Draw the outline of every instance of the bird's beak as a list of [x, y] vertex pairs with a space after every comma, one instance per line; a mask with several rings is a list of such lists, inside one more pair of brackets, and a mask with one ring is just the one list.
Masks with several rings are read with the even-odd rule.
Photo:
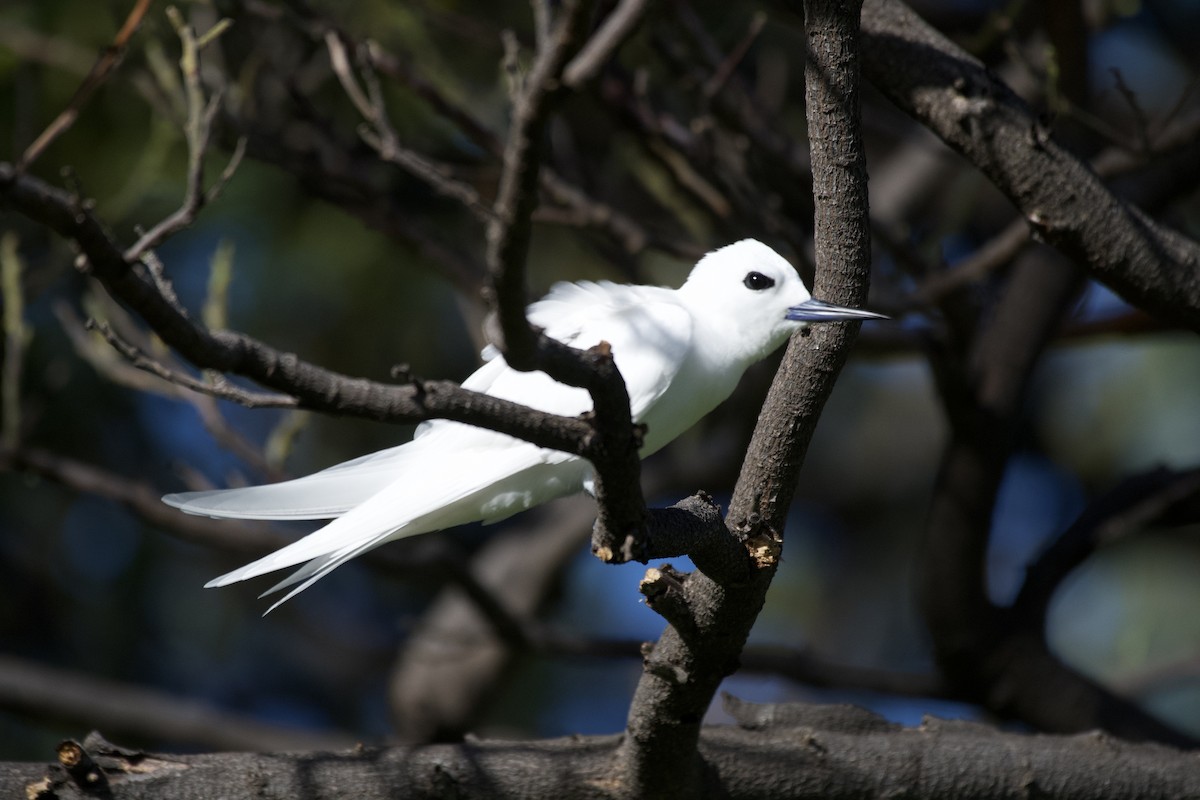
[[889, 319], [884, 315], [864, 310], [833, 305], [816, 299], [812, 298], [796, 306], [790, 307], [787, 311], [785, 319], [792, 321], [817, 322], [847, 320], [878, 319]]

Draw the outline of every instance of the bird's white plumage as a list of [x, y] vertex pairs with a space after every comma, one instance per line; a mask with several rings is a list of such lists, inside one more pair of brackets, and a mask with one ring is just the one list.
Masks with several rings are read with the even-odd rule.
[[[290, 545], [207, 584], [220, 586], [300, 564], [305, 565], [267, 593], [293, 587], [281, 603], [346, 561], [391, 540], [475, 521], [492, 522], [549, 500], [591, 487], [591, 464], [577, 456], [532, 445], [506, 435], [450, 421], [436, 420], [420, 424], [413, 441], [341, 464], [303, 478], [267, 486], [167, 495], [164, 501], [188, 513], [235, 518], [284, 519], [332, 519], [324, 527]], [[801, 310], [810, 297], [796, 273], [782, 257], [760, 242], [746, 240], [713, 252], [700, 261], [680, 290], [590, 282], [558, 284], [528, 309], [529, 319], [553, 338], [581, 349], [607, 341], [627, 386], [633, 420], [647, 424], [643, 456], [671, 441], [729, 395], [746, 367], [778, 347], [790, 332], [807, 323]], [[557, 383], [541, 372], [516, 372], [490, 347], [484, 364], [461, 384], [465, 388], [570, 417], [591, 410], [590, 396], [583, 390]], [[843, 319], [869, 316], [846, 308]], [[823, 305], [820, 319], [837, 319]]]

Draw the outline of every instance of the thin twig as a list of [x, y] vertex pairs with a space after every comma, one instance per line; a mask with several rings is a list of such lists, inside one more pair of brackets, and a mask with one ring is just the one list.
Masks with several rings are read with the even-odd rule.
[[1000, 232], [974, 251], [970, 256], [951, 269], [935, 273], [922, 282], [912, 295], [909, 305], [913, 308], [922, 308], [935, 305], [955, 291], [982, 280], [990, 274], [1010, 263], [1032, 240], [1029, 223], [1024, 218], [1017, 218]]
[[24, 152], [17, 163], [17, 170], [22, 171], [28, 168], [45, 150], [55, 140], [69, 129], [75, 122], [84, 106], [95, 92], [108, 78], [121, 62], [130, 39], [140, 24], [150, 4], [150, 0], [136, 0], [135, 4], [110, 45], [104, 50], [78, 88], [66, 107]]
[[[672, 238], [650, 230], [612, 205], [591, 197], [586, 191], [546, 165], [539, 172], [540, 188], [556, 202], [566, 208], [562, 210], [538, 209], [535, 216], [539, 222], [594, 228], [615, 240], [626, 253], [636, 254], [649, 247], [663, 250], [678, 257], [694, 260], [703, 255], [705, 249], [688, 240]], [[427, 103], [438, 114], [452, 123], [484, 151], [498, 157], [503, 154], [503, 143], [496, 135], [468, 110], [449, 99], [431, 82], [418, 75], [414, 69], [373, 41], [366, 41], [365, 45], [370, 67], [400, 83]], [[435, 186], [435, 191], [447, 188]]]
[[562, 80], [565, 85], [573, 89], [578, 89], [594, 77], [605, 63], [636, 29], [649, 4], [649, 0], [620, 0], [617, 6], [604, 20], [598, 29], [570, 62], [563, 71]]
[[147, 356], [140, 350], [117, 335], [107, 323], [89, 319], [85, 327], [97, 332], [116, 350], [134, 366], [165, 380], [191, 390], [240, 404], [249, 408], [294, 408], [300, 405], [296, 397], [280, 394], [268, 394], [250, 391], [234, 385], [222, 377], [217, 377], [214, 382], [206, 382], [175, 371]]
[[1149, 123], [1145, 112], [1141, 106], [1133, 89], [1126, 83], [1120, 70], [1112, 67], [1111, 71], [1114, 77], [1117, 89], [1129, 107], [1133, 117], [1135, 137], [1138, 144], [1137, 150], [1144, 156], [1148, 156], [1151, 150], [1151, 142], [1149, 130]]
[[[163, 380], [155, 374], [134, 365], [109, 344], [89, 334], [88, 328], [64, 300], [54, 303], [53, 310], [79, 357], [92, 366], [96, 372], [115, 384], [141, 392], [151, 393], [190, 404], [216, 442], [271, 481], [282, 480], [287, 476], [280, 466], [285, 445], [275, 441], [275, 434], [262, 449], [252, 444], [229, 424], [211, 391], [212, 383], [205, 383], [206, 391], [197, 391], [178, 382]], [[96, 293], [96, 301], [104, 306], [99, 310], [115, 329], [122, 331], [121, 338], [137, 340], [139, 350], [153, 349], [153, 343], [137, 329], [119, 306], [104, 294]], [[178, 374], [177, 368], [163, 364], [164, 368]], [[206, 305], [206, 317], [211, 316]]]
[[1079, 516], [1027, 569], [1025, 579], [1012, 606], [1012, 611], [1038, 630], [1042, 626], [1051, 599], [1068, 574], [1098, 549], [1163, 519], [1174, 509], [1188, 502], [1195, 503], [1200, 494], [1200, 468], [1177, 471], [1163, 467], [1130, 477], [1090, 504]]
[[229, 24], [219, 24], [199, 39], [177, 10], [170, 6], [167, 14], [181, 42], [182, 52], [179, 63], [183, 80], [187, 117], [184, 129], [189, 154], [186, 185], [183, 202], [178, 209], [141, 236], [125, 253], [125, 260], [134, 262], [172, 235], [191, 224], [204, 206], [215, 200], [233, 175], [245, 152], [245, 141], [240, 139], [230, 160], [215, 183], [206, 190], [204, 186], [204, 172], [214, 123], [221, 106], [223, 92], [219, 89], [206, 99], [200, 76], [200, 53], [204, 45], [214, 40]]
[[360, 137], [378, 153], [381, 159], [398, 166], [424, 182], [437, 192], [460, 202], [479, 220], [489, 223], [493, 218], [493, 210], [482, 201], [477, 190], [468, 184], [451, 177], [451, 170], [400, 144], [399, 138], [389, 120], [379, 83], [373, 68], [369, 45], [362, 47], [362, 57], [358, 59], [360, 72], [367, 87], [366, 94], [359, 85], [345, 47], [338, 32], [330, 29], [325, 36], [325, 42], [334, 72], [347, 96], [370, 126], [360, 130]]
[[720, 63], [717, 68], [704, 86], [704, 93], [706, 97], [711, 98], [718, 94], [726, 84], [736, 68], [743, 60], [753, 44], [757, 39], [765, 25], [767, 18], [766, 14], [760, 11], [753, 16], [747, 32], [735, 47]]

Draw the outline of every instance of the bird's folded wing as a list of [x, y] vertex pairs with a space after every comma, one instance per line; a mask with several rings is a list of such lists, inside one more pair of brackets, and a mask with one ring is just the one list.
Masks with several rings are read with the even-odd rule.
[[621, 285], [605, 282], [581, 282], [556, 284], [547, 296], [528, 308], [530, 322], [543, 328], [547, 335], [579, 349], [588, 349], [603, 341], [609, 344], [628, 391], [633, 418], [638, 421], [668, 387], [688, 355], [692, 344], [692, 316], [677, 301], [675, 291], [654, 287]]

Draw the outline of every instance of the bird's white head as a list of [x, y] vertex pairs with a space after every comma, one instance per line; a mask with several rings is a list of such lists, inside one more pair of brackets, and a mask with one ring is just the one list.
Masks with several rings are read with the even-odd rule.
[[715, 334], [726, 338], [727, 346], [748, 363], [759, 360], [780, 346], [791, 333], [811, 322], [860, 319], [885, 318], [875, 313], [832, 305], [813, 299], [793, 266], [770, 247], [756, 240], [746, 239], [710, 252], [698, 262], [679, 292], [689, 305]]

